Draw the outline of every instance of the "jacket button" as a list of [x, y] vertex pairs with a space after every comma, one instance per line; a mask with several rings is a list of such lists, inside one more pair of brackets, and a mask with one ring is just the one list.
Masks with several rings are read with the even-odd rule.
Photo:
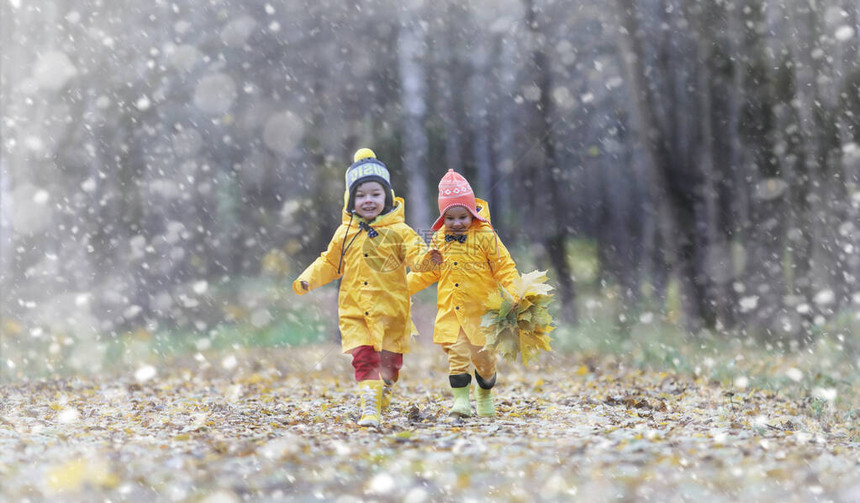
[[458, 310], [459, 310], [459, 306], [456, 306], [455, 309]]
[[366, 252], [364, 255], [364, 257], [368, 257], [369, 256]]
[[364, 285], [368, 285], [368, 282], [366, 281], [364, 281]]
[[[454, 261], [454, 265], [457, 265], [456, 261], [455, 263]], [[366, 254], [365, 257], [367, 256]]]
[[454, 286], [456, 287], [459, 287], [459, 284], [457, 283], [456, 282]]
[[369, 314], [369, 312], [366, 311], [365, 314], [367, 317]]

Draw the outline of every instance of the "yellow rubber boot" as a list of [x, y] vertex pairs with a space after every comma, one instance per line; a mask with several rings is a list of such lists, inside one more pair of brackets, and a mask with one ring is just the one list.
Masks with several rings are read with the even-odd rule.
[[480, 387], [480, 386], [476, 388], [476, 407], [477, 415], [483, 417], [495, 417], [495, 411], [492, 392], [492, 389], [485, 389]]
[[381, 407], [383, 382], [380, 380], [366, 380], [359, 382], [360, 408], [361, 416], [357, 423], [361, 426], [379, 427], [381, 419]]
[[466, 386], [464, 387], [460, 387], [452, 388], [454, 397], [454, 401], [449, 413], [450, 416], [459, 417], [471, 417], [470, 386]]
[[385, 411], [389, 409], [391, 404], [393, 392], [393, 387], [394, 383], [383, 379], [383, 383], [381, 399], [381, 410]]

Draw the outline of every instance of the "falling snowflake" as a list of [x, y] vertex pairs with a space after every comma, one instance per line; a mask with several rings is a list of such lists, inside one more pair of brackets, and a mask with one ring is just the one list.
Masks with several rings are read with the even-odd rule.
[[748, 312], [753, 310], [758, 306], [759, 297], [754, 295], [752, 296], [748, 296], [741, 298], [739, 302], [741, 310], [741, 312]]
[[837, 392], [835, 388], [827, 388], [817, 387], [812, 390], [813, 397], [820, 399], [831, 402], [835, 400], [837, 396]]
[[57, 415], [57, 421], [62, 424], [68, 424], [76, 422], [80, 417], [79, 411], [73, 408], [67, 408], [60, 411]]
[[803, 378], [803, 372], [796, 368], [792, 367], [787, 370], [785, 374], [790, 379], [796, 382], [800, 382]]
[[145, 365], [137, 369], [135, 373], [135, 378], [138, 382], [142, 383], [150, 380], [156, 376], [157, 372], [155, 367], [149, 365]]
[[832, 303], [835, 299], [835, 295], [832, 290], [826, 289], [828, 290], [823, 290], [817, 293], [813, 299], [816, 304], [821, 305], [827, 305]]
[[151, 106], [151, 102], [148, 96], [143, 96], [139, 97], [135, 104], [136, 108], [141, 111], [147, 111]]
[[854, 36], [855, 32], [854, 28], [848, 25], [843, 25], [836, 30], [834, 37], [839, 41], [844, 42], [850, 40]]
[[231, 370], [235, 368], [238, 364], [237, 358], [233, 355], [229, 355], [222, 359], [221, 366], [226, 370]]

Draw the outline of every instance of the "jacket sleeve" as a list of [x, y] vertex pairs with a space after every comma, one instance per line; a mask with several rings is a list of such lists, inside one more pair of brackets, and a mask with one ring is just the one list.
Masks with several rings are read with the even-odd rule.
[[311, 265], [307, 267], [293, 283], [293, 289], [296, 294], [301, 295], [308, 293], [301, 288], [301, 281], [306, 281], [309, 285], [309, 290], [313, 290], [341, 277], [342, 275], [342, 266], [339, 274], [338, 267], [340, 260], [341, 246], [343, 239], [337, 229], [327, 248]]
[[439, 281], [439, 270], [434, 271], [420, 272], [411, 272], [406, 275], [406, 282], [409, 287], [409, 295], [414, 295], [424, 289], [436, 282]]
[[409, 226], [404, 225], [400, 233], [402, 238], [401, 247], [401, 255], [407, 266], [413, 271], [427, 272], [432, 270], [437, 267], [430, 259], [429, 252], [430, 248], [421, 236]]
[[[422, 271], [411, 271], [407, 276], [407, 282], [410, 296], [439, 281], [441, 274], [441, 265], [436, 265], [431, 262], [431, 266], [428, 270]], [[436, 241], [436, 234], [431, 239], [431, 245], [427, 248], [428, 250], [434, 247], [438, 248], [438, 244]]]
[[487, 243], [487, 251], [486, 255], [491, 270], [494, 277], [499, 283], [504, 288], [513, 295], [515, 291], [514, 281], [520, 277], [513, 259], [505, 246], [496, 235], [492, 241]]
[[421, 272], [409, 272], [407, 275], [407, 282], [409, 290], [409, 295], [411, 296], [438, 281], [440, 276], [439, 270], [431, 270], [433, 271]]

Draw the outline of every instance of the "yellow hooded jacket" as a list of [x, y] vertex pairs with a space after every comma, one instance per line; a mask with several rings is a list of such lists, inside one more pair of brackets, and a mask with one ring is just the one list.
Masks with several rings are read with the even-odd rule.
[[456, 343], [461, 326], [471, 344], [481, 346], [485, 345], [485, 337], [480, 329], [481, 319], [487, 310], [486, 302], [490, 295], [498, 290], [499, 285], [513, 292], [513, 281], [519, 277], [515, 263], [506, 248], [496, 235], [491, 225], [487, 202], [476, 198], [479, 215], [487, 219], [486, 223], [475, 219], [465, 234], [466, 242], [446, 241], [444, 226], [432, 236], [431, 247], [440, 250], [444, 257], [444, 263], [425, 272], [410, 272], [408, 276], [409, 292], [411, 296], [437, 281], [437, 311], [433, 341], [438, 344]]
[[[416, 270], [429, 269], [432, 263], [426, 253], [429, 249], [422, 238], [404, 222], [404, 199], [396, 197], [393, 210], [369, 222], [344, 210], [342, 220], [327, 248], [293, 283], [293, 291], [299, 295], [306, 293], [301, 286], [301, 280], [309, 283], [309, 291], [342, 277], [338, 299], [339, 324], [343, 353], [364, 345], [372, 346], [377, 351], [384, 350], [400, 353], [408, 352], [410, 338], [414, 329], [411, 318], [406, 266]], [[363, 221], [379, 234], [372, 238], [359, 226]]]

